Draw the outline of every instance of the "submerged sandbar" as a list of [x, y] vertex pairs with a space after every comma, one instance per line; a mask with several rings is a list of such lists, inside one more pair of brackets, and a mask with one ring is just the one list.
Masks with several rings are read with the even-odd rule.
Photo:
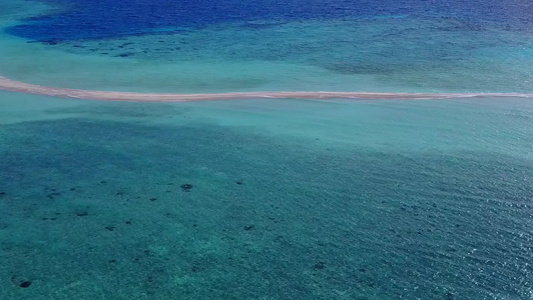
[[533, 98], [533, 94], [519, 93], [381, 93], [359, 92], [324, 92], [320, 91], [268, 92], [241, 92], [219, 93], [187, 93], [183, 94], [163, 93], [147, 93], [100, 91], [47, 87], [13, 80], [0, 76], [0, 90], [60, 97], [94, 100], [115, 101], [169, 102], [204, 101], [242, 99], [257, 99], [261, 98], [284, 99], [387, 99], [410, 100], [459, 98], [486, 97], [518, 97]]

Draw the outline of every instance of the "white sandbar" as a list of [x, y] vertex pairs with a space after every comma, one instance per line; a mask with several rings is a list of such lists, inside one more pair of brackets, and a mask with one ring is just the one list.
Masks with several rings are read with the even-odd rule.
[[0, 76], [0, 90], [10, 91], [23, 93], [44, 95], [69, 98], [111, 101], [132, 101], [155, 102], [173, 102], [196, 101], [269, 98], [280, 99], [411, 99], [415, 100], [420, 99], [436, 99], [459, 98], [484, 97], [518, 97], [533, 98], [533, 94], [513, 93], [379, 93], [357, 92], [332, 92], [310, 91], [282, 92], [242, 92], [220, 93], [203, 94], [199, 93], [180, 94], [164, 93], [142, 93], [128, 92], [98, 91], [49, 87], [31, 84], [13, 80]]

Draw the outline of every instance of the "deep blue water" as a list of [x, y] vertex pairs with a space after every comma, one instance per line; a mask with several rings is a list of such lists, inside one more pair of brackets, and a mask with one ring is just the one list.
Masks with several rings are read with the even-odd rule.
[[202, 0], [197, 1], [145, 0], [129, 0], [125, 1], [107, 0], [41, 0], [50, 3], [57, 4], [64, 8], [61, 13], [53, 15], [34, 18], [27, 23], [10, 28], [9, 32], [18, 36], [40, 41], [57, 40], [91, 39], [142, 34], [163, 30], [174, 31], [184, 27], [195, 27], [222, 23], [252, 21], [327, 20], [367, 18], [377, 18], [385, 16], [405, 16], [413, 18], [452, 18], [470, 22], [473, 29], [481, 29], [484, 23], [497, 24], [509, 30], [533, 30], [533, 4], [529, 1], [520, 0], [506, 1], [427, 1], [423, 0], [399, 1], [350, 0], [338, 1], [330, 1], [314, 0], [302, 2], [293, 0], [288, 1], [274, 0], [247, 1], [231, 0], [218, 1]]

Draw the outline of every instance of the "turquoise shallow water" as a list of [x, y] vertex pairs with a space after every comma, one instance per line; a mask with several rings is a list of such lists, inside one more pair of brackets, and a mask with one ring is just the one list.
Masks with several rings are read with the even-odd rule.
[[[461, 299], [533, 299], [532, 251], [533, 102], [518, 98], [491, 98], [418, 101], [363, 101], [257, 100], [184, 103], [117, 103], [64, 99], [0, 92], [0, 299]], [[65, 7], [42, 2], [12, 0], [0, 2], [0, 75], [31, 83], [70, 88], [151, 92], [198, 92], [308, 90], [404, 92], [531, 92], [532, 71], [529, 17], [509, 10], [528, 7], [515, 1], [505, 10], [493, 3], [502, 18], [492, 16], [475, 19], [477, 11], [443, 6], [424, 5], [409, 9], [393, 6], [377, 17], [371, 9], [351, 19], [343, 10], [328, 18], [316, 18], [319, 6], [304, 18], [260, 19], [250, 15], [179, 27], [156, 23], [133, 34], [120, 26], [102, 36], [77, 36], [89, 32], [73, 28], [60, 40], [49, 40], [61, 33], [55, 22], [40, 24], [38, 19], [23, 19], [65, 12]], [[34, 37], [46, 32], [47, 40]]]
[[[290, 100], [229, 101], [216, 103], [154, 104], [74, 101], [3, 93], [0, 120], [1, 191], [0, 250], [3, 266], [0, 272], [1, 299], [448, 299], [529, 299], [532, 295], [531, 181], [533, 177], [532, 105], [529, 100], [505, 99], [422, 101], [317, 102]], [[18, 287], [24, 280], [33, 282], [29, 288]], [[183, 190], [182, 184], [193, 184], [191, 191]]]

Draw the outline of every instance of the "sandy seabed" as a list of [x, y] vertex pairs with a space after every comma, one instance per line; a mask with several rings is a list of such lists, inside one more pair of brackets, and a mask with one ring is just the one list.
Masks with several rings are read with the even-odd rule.
[[320, 91], [268, 92], [247, 92], [213, 93], [208, 94], [196, 93], [181, 94], [165, 93], [141, 93], [129, 92], [97, 91], [49, 87], [31, 84], [13, 80], [0, 76], [0, 90], [60, 97], [71, 98], [110, 101], [131, 101], [154, 102], [175, 102], [243, 99], [271, 98], [276, 99], [408, 99], [416, 100], [419, 99], [435, 99], [458, 98], [485, 97], [518, 97], [533, 98], [533, 94], [515, 93], [380, 93], [358, 92], [324, 92]]

